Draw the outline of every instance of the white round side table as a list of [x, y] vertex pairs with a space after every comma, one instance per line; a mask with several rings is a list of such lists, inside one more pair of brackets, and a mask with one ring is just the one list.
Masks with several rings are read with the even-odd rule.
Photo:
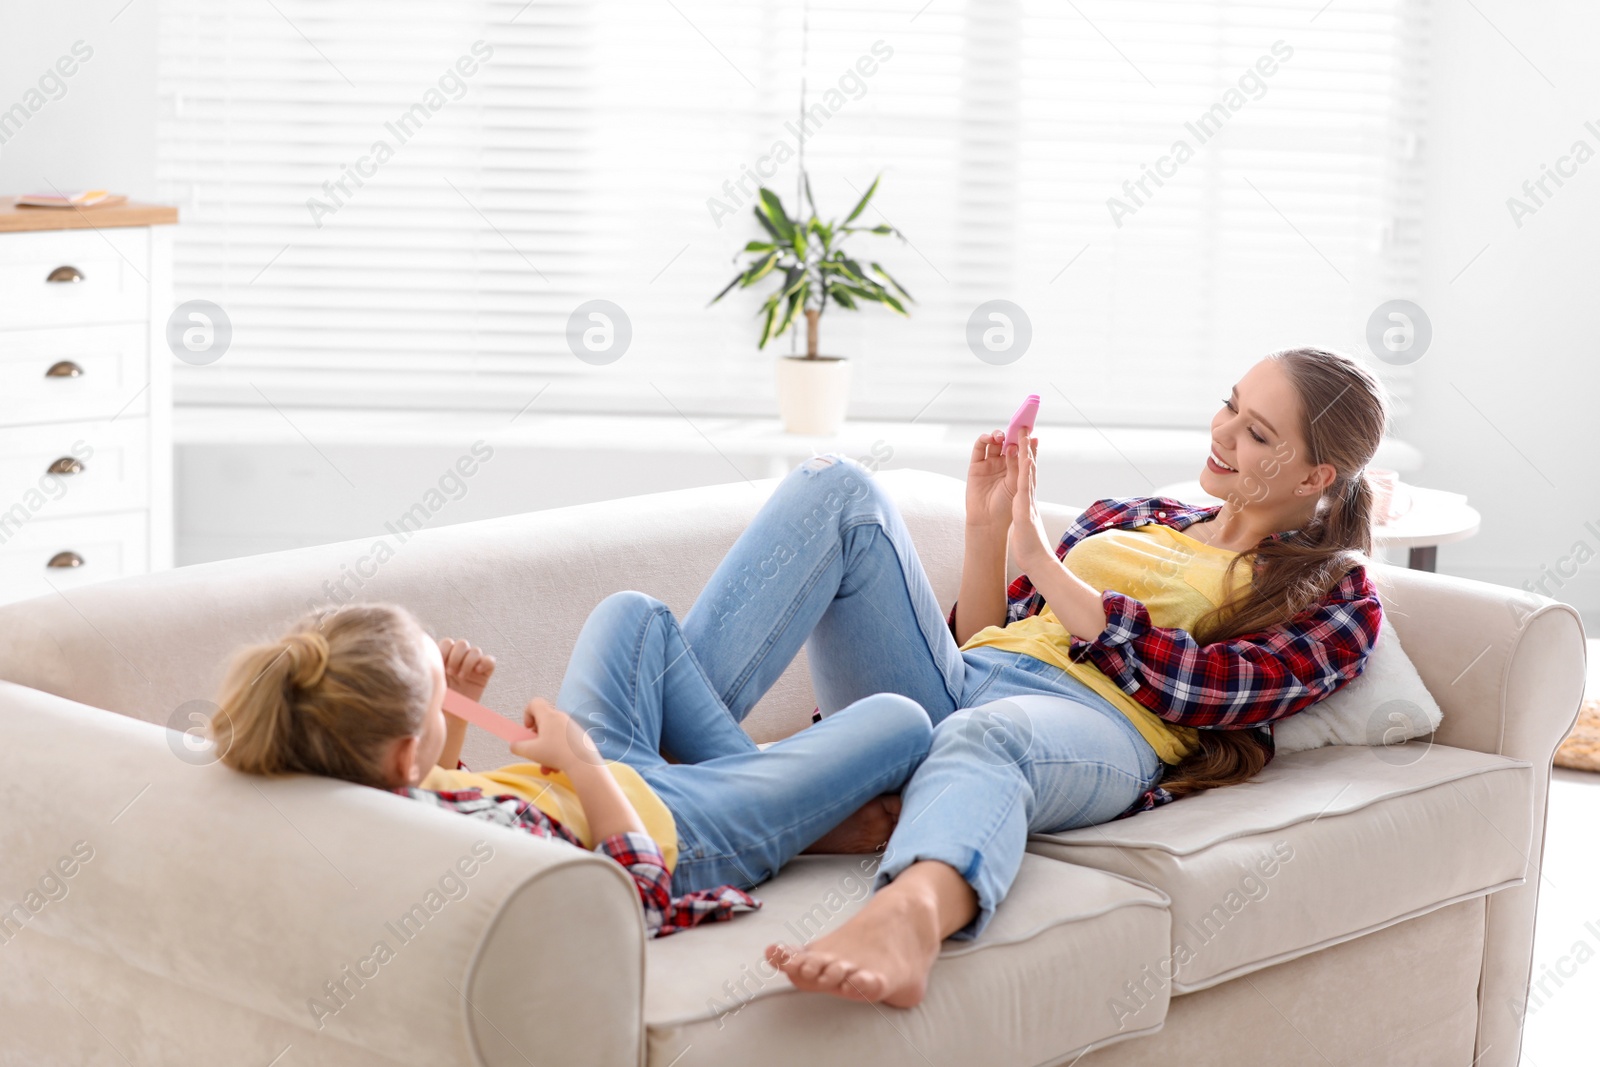
[[[1481, 526], [1481, 515], [1467, 503], [1465, 495], [1408, 485], [1402, 487], [1402, 493], [1411, 495], [1412, 505], [1405, 514], [1373, 529], [1376, 547], [1408, 548], [1408, 566], [1412, 569], [1435, 571], [1438, 545], [1464, 540], [1476, 534]], [[1152, 495], [1170, 497], [1195, 505], [1212, 506], [1223, 502], [1203, 491], [1198, 481], [1186, 481], [1155, 490]]]

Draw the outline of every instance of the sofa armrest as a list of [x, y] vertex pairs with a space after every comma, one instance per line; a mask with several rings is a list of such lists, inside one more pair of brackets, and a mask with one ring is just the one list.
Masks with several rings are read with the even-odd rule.
[[1378, 566], [1374, 574], [1387, 619], [1445, 715], [1434, 742], [1523, 759], [1548, 767], [1562, 738], [1571, 730], [1582, 699], [1586, 674], [1586, 645], [1581, 617], [1572, 606], [1537, 595], [1477, 581], [1390, 566]]
[[1494, 894], [1486, 903], [1484, 963], [1480, 980], [1476, 1063], [1483, 1067], [1516, 1067], [1530, 979], [1550, 774], [1555, 750], [1576, 721], [1586, 680], [1586, 646], [1581, 618], [1571, 605], [1512, 589], [1454, 577], [1385, 566], [1374, 573], [1387, 618], [1444, 715], [1433, 742], [1527, 760], [1540, 771], [1535, 777], [1526, 884]]
[[375, 789], [310, 776], [264, 779], [239, 774], [187, 747], [182, 734], [9, 683], [0, 683], [0, 799], [6, 814], [0, 925], [0, 1029], [16, 1053], [31, 1062], [59, 1062], [70, 1047], [93, 1052], [75, 1062], [100, 1062], [107, 1042], [135, 1061], [267, 1063], [292, 1044], [297, 1062], [409, 1064], [571, 1062], [636, 1065], [642, 1054], [644, 927], [633, 885], [619, 865], [593, 853], [511, 831]]

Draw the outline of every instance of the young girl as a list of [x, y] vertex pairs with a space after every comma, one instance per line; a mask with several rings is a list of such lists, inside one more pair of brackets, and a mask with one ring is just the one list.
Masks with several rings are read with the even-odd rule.
[[[223, 762], [242, 772], [269, 775], [308, 772], [384, 789], [498, 824], [604, 853], [627, 869], [636, 883], [650, 936], [659, 936], [760, 906], [747, 892], [800, 851], [871, 851], [887, 837], [898, 804], [876, 798], [896, 790], [925, 755], [932, 731], [927, 715], [909, 699], [886, 693], [859, 701], [830, 729], [806, 731], [761, 751], [715, 694], [666, 606], [641, 593], [610, 596], [590, 614], [561, 692], [584, 709], [584, 725], [541, 698], [527, 704], [523, 723], [537, 735], [509, 746], [524, 762], [477, 775], [457, 768], [466, 722], [442, 711], [447, 686], [477, 701], [493, 673], [495, 660], [461, 640], [432, 641], [409, 611], [388, 604], [354, 604], [306, 616], [277, 642], [242, 649], [232, 662], [210, 727]], [[664, 743], [683, 763], [669, 764], [659, 751]]]

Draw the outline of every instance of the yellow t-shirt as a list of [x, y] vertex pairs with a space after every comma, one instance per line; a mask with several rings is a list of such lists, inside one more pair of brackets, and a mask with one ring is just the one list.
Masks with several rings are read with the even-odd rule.
[[[1079, 540], [1067, 553], [1063, 563], [1077, 576], [1095, 588], [1115, 590], [1144, 604], [1155, 627], [1189, 629], [1225, 598], [1222, 583], [1225, 567], [1237, 553], [1208, 545], [1158, 522], [1132, 528], [1111, 528]], [[1177, 764], [1198, 745], [1196, 729], [1167, 722], [1136, 701], [1089, 661], [1075, 662], [1069, 658], [1070, 636], [1048, 605], [1038, 615], [1004, 626], [988, 626], [971, 637], [961, 648], [991, 647], [1025, 654], [1062, 669], [1104, 697], [1125, 714], [1166, 764]], [[1237, 589], [1249, 584], [1250, 564], [1243, 560], [1236, 569], [1233, 580]]]
[[[423, 790], [444, 791], [478, 788], [486, 796], [513, 794], [529, 801], [569, 829], [591, 850], [597, 843], [590, 832], [587, 818], [570, 780], [563, 771], [545, 775], [541, 764], [525, 761], [482, 773], [434, 767], [419, 785]], [[674, 817], [661, 799], [631, 766], [611, 761], [607, 767], [640, 817], [647, 833], [659, 846], [669, 873], [675, 868], [678, 842]]]

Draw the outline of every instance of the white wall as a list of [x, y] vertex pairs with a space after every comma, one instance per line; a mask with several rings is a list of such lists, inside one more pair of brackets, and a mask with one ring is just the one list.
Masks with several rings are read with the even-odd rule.
[[[75, 0], [71, 3], [6, 3], [0, 13], [0, 113], [18, 105], [40, 104], [17, 129], [8, 125], [0, 152], [0, 194], [104, 187], [146, 200], [155, 195], [156, 75], [156, 33], [159, 0]], [[79, 42], [90, 55], [60, 87], [49, 83], [41, 90], [40, 77], [57, 73], [56, 64]]]
[[[1424, 216], [1424, 281], [1418, 301], [1433, 320], [1434, 345], [1418, 364], [1418, 409], [1399, 429], [1426, 454], [1420, 482], [1468, 493], [1485, 518], [1478, 537], [1439, 550], [1440, 570], [1518, 587], [1568, 558], [1566, 584], [1548, 583], [1550, 593], [1585, 610], [1592, 632], [1600, 628], [1600, 294], [1600, 76], [1590, 52], [1600, 33], [1600, 8], [1579, 3], [1525, 5], [1436, 3]], [[1505, 203], [1581, 138], [1598, 154], [1517, 228]], [[1581, 541], [1596, 559], [1577, 567], [1575, 549]]]

